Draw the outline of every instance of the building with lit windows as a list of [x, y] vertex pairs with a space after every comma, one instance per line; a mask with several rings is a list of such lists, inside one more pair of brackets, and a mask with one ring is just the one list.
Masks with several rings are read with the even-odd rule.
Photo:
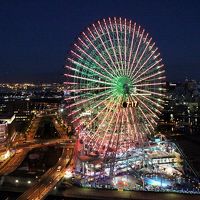
[[0, 144], [1, 146], [3, 142], [4, 143], [6, 141], [7, 137], [7, 123], [2, 121], [0, 121]]

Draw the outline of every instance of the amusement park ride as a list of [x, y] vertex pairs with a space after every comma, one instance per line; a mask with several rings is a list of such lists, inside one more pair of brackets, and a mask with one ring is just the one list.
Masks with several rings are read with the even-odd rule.
[[194, 193], [199, 191], [198, 179], [183, 157], [175, 143], [168, 141], [161, 135], [155, 136], [155, 128], [165, 102], [165, 72], [163, 63], [155, 43], [146, 31], [140, 26], [130, 20], [117, 17], [100, 20], [86, 28], [77, 38], [69, 54], [66, 64], [66, 89], [67, 93], [66, 98], [66, 109], [68, 113], [68, 119], [70, 119], [77, 134], [78, 139], [76, 144], [75, 157], [76, 168], [75, 171], [76, 180], [83, 186], [90, 187], [101, 187], [113, 189], [141, 190], [178, 191], [184, 192], [186, 188]]

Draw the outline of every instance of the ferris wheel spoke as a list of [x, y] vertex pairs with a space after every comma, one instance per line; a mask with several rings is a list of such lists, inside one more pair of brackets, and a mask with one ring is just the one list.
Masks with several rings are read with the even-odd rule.
[[[101, 138], [101, 143], [100, 141], [99, 147], [101, 147], [104, 143], [105, 137], [108, 136], [108, 131], [110, 127], [111, 123], [113, 120], [115, 115], [113, 113], [112, 116], [110, 120], [104, 133], [103, 138]], [[118, 106], [116, 102], [115, 105], [112, 106], [115, 107], [114, 111], [113, 111], [115, 114], [118, 108]], [[96, 141], [95, 145], [94, 143], [94, 148], [96, 144], [97, 146], [97, 142], [99, 141]], [[109, 111], [109, 113], [108, 116], [110, 113]]]
[[[146, 70], [142, 72], [137, 76], [134, 78], [134, 81], [136, 81], [143, 75], [147, 73], [154, 68], [156, 68], [158, 70], [164, 66], [163, 64], [161, 65], [157, 65], [163, 60], [161, 59], [160, 59], [151, 65], [150, 66], [146, 66]], [[141, 71], [140, 69], [139, 73]]]
[[[134, 72], [137, 68], [140, 63], [140, 62], [144, 57], [144, 55], [152, 39], [151, 37], [148, 42], [147, 43], [147, 44], [139, 58], [137, 62], [135, 68], [134, 66], [133, 74]], [[133, 77], [137, 76], [135, 75], [141, 70], [139, 69], [143, 67], [140, 67]], [[148, 35], [147, 33], [145, 40], [146, 40]]]
[[[127, 114], [130, 115], [130, 123], [132, 119], [132, 124], [134, 128], [135, 133], [137, 133], [137, 129], [136, 125], [137, 123], [136, 122], [136, 118], [134, 117], [137, 117], [133, 114], [133, 110], [132, 107], [128, 107], [128, 111]], [[130, 102], [134, 99], [130, 96], [128, 98], [129, 103]]]
[[[160, 97], [164, 97], [165, 95], [161, 93], [150, 91], [151, 90], [139, 89], [137, 87], [137, 90], [145, 93], [151, 95], [155, 95]], [[161, 89], [162, 89], [162, 88], [161, 87]]]
[[132, 131], [131, 124], [130, 126], [130, 121], [127, 115], [126, 114], [126, 118], [127, 132], [128, 137], [127, 140], [128, 138], [130, 143], [130, 141], [134, 141], [135, 137], [135, 136]]
[[[88, 98], [87, 94], [82, 94], [80, 95], [74, 96], [66, 98], [65, 97], [65, 101], [69, 101], [78, 99], [77, 101], [81, 100], [79, 99], [85, 97], [86, 98]], [[80, 109], [76, 109], [78, 110], [74, 110], [67, 115], [70, 116], [75, 114], [79, 112], [77, 111], [81, 111], [81, 109]]]
[[[154, 78], [153, 80], [155, 80], [155, 78], [156, 76], [159, 76], [165, 72], [165, 70], [159, 71], [155, 73], [154, 74], [148, 75], [143, 78], [136, 81], [134, 81], [134, 84], [138, 83], [143, 81], [145, 81], [151, 78]], [[158, 80], [160, 80], [158, 79]], [[159, 78], [159, 77], [158, 77]]]
[[[96, 83], [102, 83], [108, 85], [113, 85], [113, 83], [111, 83], [107, 82], [94, 79], [84, 77], [80, 76], [78, 76], [70, 74], [65, 74], [65, 76], [75, 78], [82, 80], [85, 80]], [[69, 66], [65, 66], [68, 68], [69, 68]]]
[[119, 38], [118, 27], [116, 20], [116, 16], [114, 19], [115, 25], [115, 29], [117, 37], [118, 49], [120, 57], [120, 65], [121, 63], [120, 67], [121, 65], [120, 71], [120, 75], [123, 75], [122, 70], [123, 72], [123, 64], [122, 55], [121, 51]]
[[[76, 95], [78, 96], [73, 96], [63, 99], [66, 101], [73, 100], [77, 98], [80, 98], [82, 96], [80, 95]], [[67, 91], [66, 89], [65, 91]]]
[[85, 72], [78, 70], [77, 68], [81, 66], [85, 69], [89, 70], [90, 74], [93, 74], [90, 72], [94, 72], [97, 76], [97, 74], [100, 75], [101, 78], [105, 78], [107, 83], [108, 79], [111, 80], [112, 80], [111, 78], [103, 74], [98, 72], [99, 71], [94, 70], [91, 68], [90, 68], [83, 64], [72, 59], [68, 58], [68, 59], [71, 63], [76, 65], [78, 67], [76, 68], [71, 67], [68, 65], [66, 65], [66, 69], [67, 68], [71, 70], [79, 73], [83, 75], [85, 75]]
[[[158, 103], [158, 99], [154, 99], [154, 101], [152, 100], [148, 97], [144, 95], [141, 96], [152, 104], [161, 109], [165, 109], [164, 108], [163, 106], [160, 105], [162, 104]], [[155, 100], [156, 100], [156, 101], [155, 102]]]
[[131, 60], [131, 56], [133, 52], [132, 52], [134, 37], [135, 39], [135, 35], [136, 23], [134, 23], [134, 26], [132, 34], [131, 44], [129, 53], [128, 66], [128, 70], [130, 68]]
[[131, 108], [129, 108], [131, 113], [132, 120], [134, 124], [133, 123], [134, 128], [136, 141], [139, 141], [139, 136], [141, 136], [141, 135], [138, 125], [139, 123], [137, 118], [135, 114], [134, 112], [133, 114], [133, 109]]
[[[149, 107], [154, 107], [154, 110], [157, 112], [155, 113], [161, 114], [160, 110], [156, 109], [161, 106], [159, 105], [161, 104], [156, 103], [149, 99], [145, 96], [140, 95], [142, 96], [139, 97], [138, 95], [138, 98], [146, 104], [145, 105], [147, 105], [149, 102], [150, 103]], [[145, 102], [147, 101], [148, 103], [146, 103]], [[156, 106], [153, 106], [154, 105]]]
[[[139, 69], [134, 73], [133, 72], [131, 77], [134, 79], [135, 77], [147, 63], [152, 57], [158, 49], [157, 47], [155, 50], [151, 52], [150, 56], [146, 59], [144, 63], [142, 63]], [[157, 54], [158, 57], [160, 54]], [[135, 69], [135, 68], [134, 67], [134, 69]]]
[[152, 129], [154, 130], [154, 128], [152, 122], [148, 119], [146, 115], [143, 111], [139, 105], [139, 109], [142, 114]]
[[[135, 84], [137, 85], [134, 84], [135, 87], [139, 87], [150, 86], [165, 85], [167, 84], [164, 82], [158, 82], [156, 83], [149, 83], [137, 84], [139, 85]], [[155, 80], [154, 79], [154, 81], [155, 81]]]
[[[133, 60], [130, 67], [129, 75], [133, 74], [135, 70], [135, 66], [134, 69], [133, 67], [135, 63], [136, 57], [138, 55], [138, 51], [140, 47], [142, 39], [143, 39], [144, 31], [143, 29], [141, 36], [140, 34], [139, 36], [140, 32], [139, 34], [140, 30], [140, 25], [138, 31], [138, 36], [136, 37], [140, 36], [140, 39], [135, 52]], [[133, 69], [133, 72], [132, 70]]]
[[[80, 110], [81, 112], [81, 107], [80, 109], [73, 111], [67, 115], [69, 116], [67, 117], [77, 114]], [[77, 120], [76, 118], [75, 121]]]
[[147, 128], [148, 133], [151, 135], [153, 135], [153, 130], [150, 130], [147, 124], [144, 125], [145, 129], [144, 127], [145, 131]]
[[98, 136], [99, 137], [101, 136], [99, 135], [98, 134], [101, 127], [102, 129], [101, 125], [102, 126], [103, 123], [104, 125], [105, 120], [108, 118], [109, 114], [114, 106], [116, 104], [111, 105], [111, 106], [109, 109], [107, 105], [108, 111], [104, 113], [104, 116], [101, 121], [97, 129], [93, 135], [91, 139], [91, 142], [94, 138], [95, 144], [96, 144]]
[[[164, 93], [166, 90], [163, 86], [159, 87], [158, 86], [154, 87], [147, 86], [149, 87], [147, 88], [142, 88], [142, 90], [148, 89], [148, 92], [149, 90], [151, 94], [149, 94], [147, 91], [146, 95], [148, 96], [152, 96], [151, 95], [156, 96], [156, 95], [164, 97], [165, 96]], [[140, 90], [138, 87], [137, 90]]]
[[89, 48], [88, 44], [87, 46], [86, 44], [79, 36], [78, 39], [88, 50]]
[[[148, 110], [151, 114], [152, 115], [156, 118], [158, 119], [158, 118], [157, 114], [153, 111], [151, 110], [153, 109], [148, 108], [150, 107], [146, 105], [148, 104], [146, 104], [139, 98], [135, 96], [135, 98], [138, 102], [139, 100], [139, 104], [140, 102], [143, 106], [144, 107]], [[153, 118], [154, 123], [156, 124], [155, 120]]]
[[121, 114], [121, 108], [119, 108], [118, 113], [117, 120], [115, 124], [115, 127], [113, 133], [112, 140], [110, 146], [111, 147], [114, 149], [115, 148], [116, 148], [117, 143], [116, 142], [118, 139], [118, 137], [120, 129], [120, 124], [122, 123], [120, 123], [122, 115]]
[[138, 132], [139, 134], [136, 120], [136, 117], [133, 112], [132, 108], [129, 108], [130, 114], [131, 112], [131, 117], [134, 130], [134, 134], [135, 138], [134, 138], [137, 142], [138, 138]]
[[[131, 75], [132, 78], [136, 78], [135, 77], [142, 69], [147, 68], [149, 67], [145, 65], [149, 62], [147, 61], [152, 61], [149, 59], [151, 59], [154, 54], [155, 54], [158, 49], [159, 48], [155, 48], [155, 49], [153, 52], [152, 50], [155, 44], [154, 42], [149, 48], [149, 51], [145, 54], [143, 56], [143, 60], [144, 62], [140, 64], [139, 69], [138, 68], [136, 72], [135, 70], [137, 69], [135, 67]], [[150, 54], [149, 56], [149, 52], [151, 52]]]
[[116, 131], [117, 129], [118, 124], [119, 126], [119, 120], [120, 112], [118, 108], [117, 116], [117, 120], [116, 120], [113, 132], [109, 141], [108, 147], [112, 147], [114, 142], [114, 139], [113, 139]]
[[[115, 49], [111, 38], [110, 33], [108, 29], [108, 27], [104, 18], [103, 22], [104, 20], [104, 24], [106, 28], [106, 29], [109, 39], [114, 55], [116, 64], [117, 62], [118, 68], [120, 68], [119, 61], [117, 57]], [[113, 29], [111, 22], [110, 24], [111, 28]], [[109, 22], [111, 20], [109, 17]], [[117, 71], [118, 73], [118, 69], [116, 69]], [[118, 75], [120, 75], [119, 73]]]
[[83, 31], [83, 34], [85, 37], [93, 47], [102, 59], [104, 62], [104, 63], [108, 64], [107, 65], [113, 73], [115, 75], [116, 75], [115, 71], [113, 69], [103, 56], [95, 46], [92, 42]]
[[116, 146], [118, 149], [118, 147], [122, 150], [123, 147], [124, 137], [122, 137], [124, 134], [125, 128], [124, 130], [125, 126], [125, 116], [123, 111], [125, 110], [121, 108], [122, 121], [121, 122], [120, 126], [120, 130], [118, 134], [118, 141]]
[[[125, 112], [126, 118], [127, 120], [128, 130], [130, 133], [128, 134], [132, 137], [129, 138], [133, 140], [135, 139], [135, 134], [132, 132], [131, 123], [128, 116], [127, 112]], [[136, 132], [137, 132], [136, 127], [134, 127], [135, 131]], [[130, 109], [129, 107], [128, 109]], [[131, 113], [131, 115], [132, 115], [132, 114]], [[135, 123], [134, 122], [134, 124], [135, 124]]]
[[68, 116], [74, 115], [75, 114], [79, 111], [81, 111], [81, 109], [76, 109], [78, 110], [74, 110], [71, 112], [69, 112]]
[[[105, 104], [107, 105], [96, 115], [96, 117], [91, 120], [88, 124], [89, 125], [93, 123], [95, 119], [97, 119], [100, 115], [101, 114], [107, 109], [111, 102], [111, 101], [110, 99], [109, 104]], [[110, 96], [99, 103], [92, 108], [91, 110], [93, 110], [99, 106], [100, 105], [106, 102], [112, 95], [110, 95]]]
[[141, 104], [140, 107], [144, 109], [143, 110], [147, 113], [145, 114], [148, 114], [150, 117], [151, 115], [152, 121], [154, 124], [155, 125], [158, 123], [154, 120], [156, 119], [159, 119], [158, 115], [160, 111], [154, 108], [154, 110], [151, 109], [149, 103], [147, 107], [147, 104], [140, 100], [139, 100]]
[[105, 96], [112, 92], [113, 91], [106, 91], [108, 92], [100, 93], [100, 94], [90, 98], [82, 100], [78, 102], [72, 104], [66, 107], [67, 108], [71, 108], [78, 105], [85, 103], [87, 103], [89, 101], [96, 99], [100, 97]]
[[78, 85], [80, 83], [70, 82], [64, 82], [65, 85]]
[[126, 132], [124, 133], [128, 133], [125, 135], [127, 135], [126, 140], [126, 152], [130, 147], [130, 141], [133, 140], [134, 140], [134, 136], [131, 131], [131, 128], [129, 119], [126, 112], [125, 111], [126, 119], [126, 124], [125, 122], [126, 128], [125, 126], [126, 130], [125, 128]]
[[[115, 68], [117, 74], [118, 70], [116, 67], [114, 62], [113, 61], [112, 57], [109, 52], [106, 46], [105, 47], [105, 43], [102, 39], [101, 36], [98, 31], [95, 25], [93, 23], [93, 26], [101, 42], [101, 43], [103, 46], [111, 62], [113, 67]], [[100, 28], [102, 33], [105, 35], [105, 34], [102, 27], [100, 22], [98, 20], [98, 24]], [[97, 39], [96, 37], [95, 40]]]
[[[110, 72], [103, 66], [98, 62], [91, 56], [82, 49], [76, 44], [74, 44], [79, 51], [83, 53], [86, 57], [93, 61], [94, 63], [100, 67], [100, 69], [106, 72], [108, 73], [106, 74], [108, 74], [112, 77], [114, 77], [114, 75]], [[83, 58], [81, 56], [73, 51], [70, 52], [80, 58]]]
[[152, 135], [153, 133], [153, 129], [149, 130], [151, 129], [148, 127], [149, 122], [148, 122], [144, 124], [143, 122], [142, 126], [145, 133], [148, 132], [148, 134]]
[[[148, 89], [150, 91], [160, 91], [160, 93], [162, 93], [161, 91], [165, 90], [164, 87], [166, 84], [166, 82], [162, 82], [167, 78], [164, 76], [162, 77], [161, 77], [154, 79], [150, 79], [146, 81], [143, 84], [142, 82], [139, 84], [134, 84], [135, 87], [137, 87], [137, 90], [144, 89]], [[148, 95], [150, 95], [149, 93]]]
[[[146, 82], [150, 83], [155, 82], [162, 82], [166, 80], [166, 76], [160, 76], [152, 79], [148, 79]], [[164, 88], [166, 87], [155, 87], [154, 86], [154, 90], [166, 90]], [[150, 89], [152, 89], [152, 87], [147, 88]], [[165, 84], [166, 86], [166, 81]], [[164, 84], [162, 85], [164, 86]]]
[[[86, 126], [83, 130], [84, 132], [85, 130], [85, 134], [86, 132], [86, 128], [89, 128], [97, 118], [103, 114], [104, 114], [104, 112], [110, 104], [107, 104], [94, 118], [89, 121], [91, 122], [88, 122]], [[83, 138], [84, 141], [87, 137], [89, 137], [91, 141], [91, 136], [87, 134], [86, 133]], [[80, 122], [79, 126], [76, 127], [76, 129], [80, 128], [80, 125], [81, 127], [84, 123], [85, 122], [81, 123]], [[78, 117], [79, 119], [82, 117]]]
[[82, 88], [67, 90], [69, 92], [78, 92], [89, 91], [102, 90], [106, 90], [111, 88], [113, 87], [95, 87], [93, 88]]
[[104, 77], [106, 79], [112, 80], [110, 77], [106, 76], [103, 74], [95, 70], [90, 67], [88, 67], [85, 65], [70, 58], [68, 58], [68, 60], [78, 66], [81, 66], [85, 68], [85, 69], [89, 69], [88, 70], [97, 74], [101, 76], [99, 77]]
[[[88, 94], [86, 93], [82, 93], [80, 94], [75, 96], [71, 96], [64, 99], [65, 101], [69, 101], [79, 99], [76, 101], [80, 101], [79, 100], [84, 98], [88, 98]], [[70, 91], [71, 93], [72, 90], [64, 90], [69, 92]], [[95, 89], [96, 89], [96, 88], [95, 87]], [[110, 94], [110, 96], [111, 96], [111, 95]]]
[[149, 96], [147, 97], [153, 100], [151, 101], [154, 101], [158, 102], [163, 105], [165, 101], [163, 99], [159, 98], [156, 96]]
[[[91, 112], [95, 110], [93, 109], [95, 109], [99, 106], [104, 103], [113, 96], [111, 95], [106, 98], [102, 100], [100, 100], [100, 102], [91, 108], [87, 109], [86, 112], [92, 111]], [[103, 107], [105, 108], [101, 110], [103, 111], [101, 111], [96, 115], [97, 116], [92, 119], [91, 120], [87, 125], [88, 127], [93, 123], [96, 118], [97, 120], [97, 117], [108, 107]], [[79, 126], [75, 127], [78, 128], [84, 124], [80, 123]], [[80, 118], [81, 117], [77, 118], [80, 119]]]
[[113, 141], [113, 145], [115, 149], [115, 153], [119, 145], [120, 137], [122, 134], [122, 130], [123, 118], [122, 109], [120, 109], [120, 112], [119, 110], [121, 117], [121, 123], [120, 121], [118, 127], [119, 125], [119, 127], [117, 132], [115, 136], [115, 140]]
[[126, 18], [125, 18], [124, 22], [125, 26], [124, 31], [125, 32], [124, 39], [124, 48], [125, 46], [124, 51], [124, 64], [125, 70], [126, 72], [127, 65], [126, 60], [127, 46], [127, 31]]
[[133, 21], [129, 20], [129, 35], [131, 32], [132, 22]]
[[[107, 135], [109, 137], [110, 136], [111, 137], [108, 133], [110, 126], [113, 120], [115, 115], [112, 115], [111, 120], [110, 120], [106, 130], [104, 134], [103, 139], [101, 141], [99, 146], [101, 147], [104, 143], [104, 141]], [[118, 108], [114, 109], [117, 110], [117, 109]]]
[[[69, 114], [68, 116], [70, 116], [78, 113], [81, 109], [78, 109], [74, 111]], [[84, 112], [88, 112], [94, 110], [94, 106], [93, 108], [87, 110]], [[76, 120], [81, 118], [83, 116], [79, 116], [79, 117], [74, 120]], [[82, 125], [81, 122], [80, 125]], [[98, 105], [100, 105], [99, 103]], [[102, 100], [102, 102], [103, 102], [103, 101]], [[96, 106], [95, 105], [95, 107], [96, 107]]]

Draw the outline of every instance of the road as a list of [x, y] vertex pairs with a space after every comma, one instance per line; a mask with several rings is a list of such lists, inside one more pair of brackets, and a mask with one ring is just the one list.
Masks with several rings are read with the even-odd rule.
[[[10, 159], [5, 160], [0, 166], [0, 176], [5, 175], [6, 175], [13, 172], [22, 162], [26, 156], [30, 149], [29, 148], [25, 148], [22, 150], [23, 149], [18, 149], [14, 155], [10, 157]], [[38, 128], [39, 123], [42, 117], [37, 117], [32, 120], [32, 121], [29, 128], [28, 127], [27, 133], [26, 133], [29, 140], [32, 140], [34, 137]], [[15, 146], [20, 144], [19, 138], [17, 136], [13, 142], [13, 150], [15, 150]]]
[[30, 142], [27, 142], [22, 144], [18, 144], [15, 148], [16, 153], [12, 156], [12, 158], [7, 160], [7, 162], [4, 162], [1, 168], [0, 169], [0, 176], [9, 174], [10, 173], [14, 171], [21, 163], [25, 158], [27, 154], [31, 149], [45, 147], [45, 146], [65, 144], [73, 145], [72, 140], [68, 139], [59, 139], [41, 140], [35, 139]]
[[16, 138], [13, 142], [13, 146], [17, 152], [6, 162], [2, 164], [4, 164], [0, 170], [0, 175], [6, 175], [14, 171], [21, 163], [24, 159], [27, 154], [31, 149], [51, 145], [58, 145], [63, 144], [64, 147], [62, 155], [56, 165], [48, 170], [45, 174], [43, 174], [37, 183], [36, 183], [29, 189], [17, 199], [42, 199], [51, 191], [64, 175], [66, 171], [66, 165], [70, 163], [73, 157], [74, 141], [68, 138], [65, 131], [62, 127], [62, 125], [58, 124], [54, 119], [53, 121], [54, 125], [57, 131], [59, 132], [60, 138], [58, 139], [43, 140], [33, 139], [37, 130], [41, 118], [41, 116], [36, 118], [32, 121], [30, 126], [27, 131], [27, 140], [22, 142]]
[[[63, 143], [64, 141], [65, 148], [63, 148], [63, 152], [61, 156], [55, 166], [49, 169], [46, 173], [42, 175], [37, 183], [36, 183], [19, 197], [18, 200], [26, 199], [39, 200], [45, 198], [47, 195], [55, 186], [65, 174], [66, 170], [66, 165], [67, 167], [70, 163], [73, 157], [74, 145], [74, 141], [68, 138], [65, 131], [60, 124], [53, 120], [53, 123], [61, 138], [57, 140], [57, 144]], [[46, 144], [50, 144], [51, 142], [46, 140]], [[55, 139], [51, 141], [55, 144]]]
[[67, 143], [65, 144], [72, 142], [70, 143], [74, 142], [70, 139], [54, 138], [56, 139], [42, 139], [44, 140], [38, 139], [34, 139], [31, 141], [27, 141], [21, 144], [16, 145], [15, 149], [18, 150], [23, 149], [27, 149], [31, 150], [29, 149], [39, 148], [47, 146], [54, 145], [58, 144], [59, 145], [63, 143]]
[[66, 164], [67, 166], [70, 164], [73, 154], [73, 145], [70, 145], [70, 149], [69, 147], [65, 148], [63, 148], [63, 152], [62, 155], [56, 165], [48, 170], [45, 174], [41, 176], [38, 182], [37, 182], [30, 188], [20, 196], [17, 200], [40, 200], [45, 198], [50, 191], [51, 191], [64, 175], [66, 171]]
[[55, 118], [54, 117], [52, 121], [53, 123], [55, 128], [59, 134], [60, 137], [63, 138], [67, 138], [68, 137], [67, 134], [66, 129], [63, 128], [62, 125], [61, 126]]
[[16, 151], [16, 153], [8, 159], [3, 162], [0, 166], [0, 176], [9, 174], [13, 172], [22, 162], [25, 158], [28, 152], [32, 149], [36, 148], [40, 148], [46, 146], [58, 144], [74, 142], [72, 140], [68, 138], [65, 131], [60, 124], [56, 123], [55, 120], [52, 120], [55, 127], [57, 131], [58, 131], [61, 138], [57, 139], [53, 139], [45, 140], [34, 139], [34, 137], [38, 128], [40, 122], [43, 116], [44, 115], [38, 115], [38, 116], [34, 118], [31, 122], [26, 134], [27, 136], [27, 140], [25, 141], [21, 141], [20, 138], [16, 137], [12, 145], [12, 150]]

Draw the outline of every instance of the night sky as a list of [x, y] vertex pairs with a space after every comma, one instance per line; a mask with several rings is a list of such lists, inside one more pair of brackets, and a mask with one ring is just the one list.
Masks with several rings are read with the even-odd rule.
[[196, 0], [160, 0], [156, 1], [152, 0], [139, 0], [137, 1], [131, 0], [71, 0], [0, 0], [0, 82], [20, 82], [27, 81], [40, 82], [63, 81], [64, 66], [67, 53], [76, 37], [87, 26], [99, 19], [111, 16], [119, 16], [131, 19], [141, 25], [152, 37], [158, 47], [163, 59], [166, 69], [168, 80], [177, 81], [181, 81], [186, 78], [200, 80], [200, 1]]

